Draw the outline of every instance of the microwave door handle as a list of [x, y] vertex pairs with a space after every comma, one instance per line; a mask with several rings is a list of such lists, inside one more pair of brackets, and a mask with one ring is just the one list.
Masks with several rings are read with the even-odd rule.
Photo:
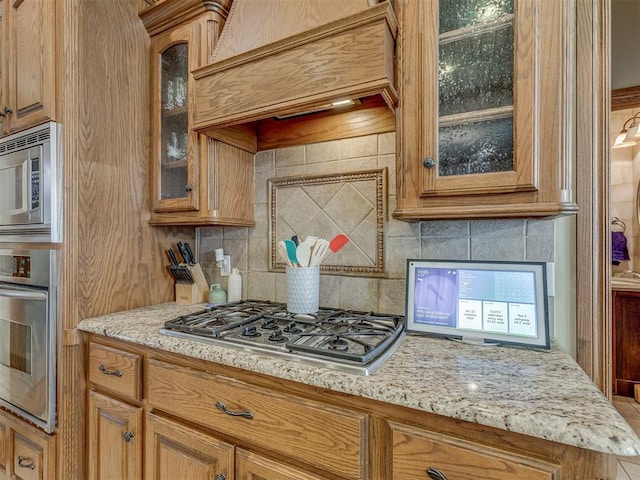
[[9, 289], [5, 287], [0, 287], [0, 297], [7, 297], [20, 299], [27, 300], [35, 300], [46, 301], [49, 296], [45, 293], [39, 292], [35, 292], [21, 291], [13, 289]]

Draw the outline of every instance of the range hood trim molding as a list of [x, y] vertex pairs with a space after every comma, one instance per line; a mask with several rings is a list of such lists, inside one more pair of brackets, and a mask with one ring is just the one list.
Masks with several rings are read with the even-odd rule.
[[[360, 98], [379, 94], [393, 111], [399, 99], [394, 85], [395, 65], [394, 59], [397, 22], [392, 8], [387, 1], [364, 11], [269, 44], [202, 67], [192, 72], [195, 82], [195, 109], [194, 130], [207, 134], [214, 129], [241, 124], [281, 115], [286, 115], [311, 111], [340, 98]], [[314, 84], [295, 85], [300, 78], [296, 73], [310, 67], [311, 62], [288, 65], [283, 57], [298, 59], [306, 55], [315, 60], [314, 54], [323, 55], [328, 49], [332, 49], [330, 60], [335, 64], [350, 65], [340, 72], [344, 77], [342, 83], [330, 84], [336, 79], [330, 74], [326, 74], [326, 82], [320, 82], [323, 72], [308, 77]], [[260, 71], [274, 71], [274, 65], [281, 66], [282, 83], [292, 87], [275, 93], [264, 88], [263, 81], [265, 74]], [[359, 48], [372, 59], [371, 75], [362, 74], [349, 66], [356, 64], [351, 57], [355, 48]], [[318, 92], [317, 83], [328, 86]], [[241, 106], [232, 111], [230, 106], [235, 103]], [[248, 77], [253, 77], [254, 85], [250, 84], [251, 80], [243, 83]], [[345, 42], [350, 37], [361, 42]], [[369, 42], [372, 36], [375, 41]]]
[[227, 19], [232, 5], [232, 0], [165, 0], [164, 2], [145, 9], [139, 13], [139, 17], [150, 36], [155, 35], [192, 19], [203, 13], [209, 11], [218, 13], [223, 19]]

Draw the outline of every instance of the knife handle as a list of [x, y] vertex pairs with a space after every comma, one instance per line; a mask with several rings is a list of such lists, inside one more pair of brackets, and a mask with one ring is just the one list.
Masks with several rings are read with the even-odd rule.
[[175, 265], [179, 265], [179, 263], [174, 252], [172, 248], [167, 249], [167, 253], [172, 264]]
[[188, 257], [186, 260], [191, 265], [195, 265], [196, 261], [195, 257], [188, 243], [184, 243], [183, 246]]
[[185, 248], [184, 244], [181, 242], [177, 242], [177, 245], [176, 243], [179, 252], [183, 259], [183, 263], [188, 263], [188, 255]]

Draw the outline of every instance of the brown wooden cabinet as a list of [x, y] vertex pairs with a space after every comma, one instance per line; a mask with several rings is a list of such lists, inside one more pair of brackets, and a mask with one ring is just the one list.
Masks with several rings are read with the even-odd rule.
[[87, 369], [88, 379], [92, 387], [88, 394], [88, 411], [87, 430], [89, 439], [87, 472], [89, 480], [108, 480], [117, 478], [124, 480], [142, 480], [143, 442], [143, 409], [140, 403], [142, 399], [142, 356], [127, 351], [98, 344], [91, 344]]
[[143, 416], [141, 407], [136, 407], [90, 390], [88, 405], [88, 436], [89, 440], [88, 475], [89, 480], [108, 480], [117, 478], [124, 480], [142, 480], [142, 420]]
[[[125, 473], [126, 467], [132, 468], [140, 458], [140, 448], [144, 449], [144, 479], [149, 480], [329, 480], [395, 480], [428, 479], [427, 470], [432, 468], [452, 479], [469, 480], [481, 477], [490, 480], [524, 479], [533, 480], [557, 480], [569, 478], [614, 480], [610, 469], [613, 456], [415, 410], [287, 381], [235, 368], [110, 339], [90, 334], [88, 357], [102, 359], [93, 368], [104, 363], [105, 358], [112, 358], [109, 367], [124, 366], [123, 359], [141, 358], [144, 375], [140, 401], [115, 393], [128, 391], [127, 369], [121, 369], [122, 387], [109, 386], [109, 392], [103, 396], [100, 378], [115, 377], [103, 373], [90, 382], [89, 408], [90, 472], [95, 471], [94, 463], [108, 459], [121, 470], [112, 471], [113, 478], [139, 478]], [[135, 445], [135, 449], [124, 462], [127, 445]], [[129, 444], [122, 439], [128, 432], [132, 433]], [[144, 432], [139, 422], [143, 412], [145, 417]], [[102, 421], [102, 434], [94, 425]], [[109, 477], [89, 475], [91, 479]]]
[[148, 403], [150, 407], [201, 425], [237, 439], [239, 445], [254, 445], [297, 462], [314, 466], [333, 475], [354, 479], [366, 478], [365, 451], [367, 414], [342, 409], [269, 390], [225, 376], [213, 375], [150, 359], [148, 363]]
[[516, 479], [539, 480], [552, 480], [561, 478], [561, 468], [546, 461], [489, 448], [484, 445], [400, 424], [391, 423], [392, 439], [393, 478], [405, 480], [423, 480], [427, 478], [440, 479], [475, 480], [481, 477], [488, 480], [509, 480]]
[[167, 0], [143, 11], [140, 15], [151, 37], [152, 105], [152, 183], [151, 187], [152, 207], [151, 225], [253, 225], [253, 153], [211, 139], [192, 130], [194, 111], [193, 97], [194, 83], [191, 71], [208, 63], [225, 20], [230, 1], [222, 0], [218, 2]]
[[145, 480], [212, 480], [233, 479], [235, 446], [219, 440], [207, 434], [173, 421], [151, 414], [147, 414], [145, 446], [146, 450]]
[[570, 87], [572, 67], [566, 52], [571, 43], [573, 13], [568, 3], [559, 0], [504, 2], [483, 8], [475, 1], [460, 11], [454, 11], [445, 2], [400, 0], [396, 3], [400, 34], [397, 46], [400, 101], [397, 118], [397, 207], [393, 214], [395, 218], [410, 220], [440, 218], [544, 216], [576, 212], [577, 206], [572, 196], [571, 176]]
[[55, 452], [56, 444], [54, 436], [50, 436], [32, 426], [18, 420], [10, 414], [0, 411], [0, 479], [23, 480], [40, 480], [54, 478], [56, 461]]
[[614, 290], [612, 302], [613, 328], [613, 361], [614, 381], [613, 394], [634, 397], [634, 385], [640, 384], [640, 292]]
[[55, 97], [56, 78], [55, 74], [56, 22], [56, 2], [52, 0], [25, 0], [20, 2], [5, 1], [3, 5], [2, 32], [2, 55], [0, 70], [2, 85], [0, 112], [3, 133], [7, 134], [33, 126], [48, 120], [55, 120]]
[[236, 479], [259, 480], [327, 480], [334, 477], [322, 477], [290, 467], [274, 461], [262, 456], [243, 449], [238, 449], [236, 456]]

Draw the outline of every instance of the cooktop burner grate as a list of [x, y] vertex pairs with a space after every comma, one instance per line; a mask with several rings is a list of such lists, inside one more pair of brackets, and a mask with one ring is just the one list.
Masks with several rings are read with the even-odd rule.
[[398, 315], [330, 308], [321, 308], [315, 314], [296, 314], [286, 311], [286, 304], [266, 301], [245, 300], [238, 302], [214, 306], [198, 312], [167, 321], [160, 333], [196, 340], [260, 351], [359, 373], [369, 374], [387, 359], [397, 347], [404, 332], [404, 316]]

